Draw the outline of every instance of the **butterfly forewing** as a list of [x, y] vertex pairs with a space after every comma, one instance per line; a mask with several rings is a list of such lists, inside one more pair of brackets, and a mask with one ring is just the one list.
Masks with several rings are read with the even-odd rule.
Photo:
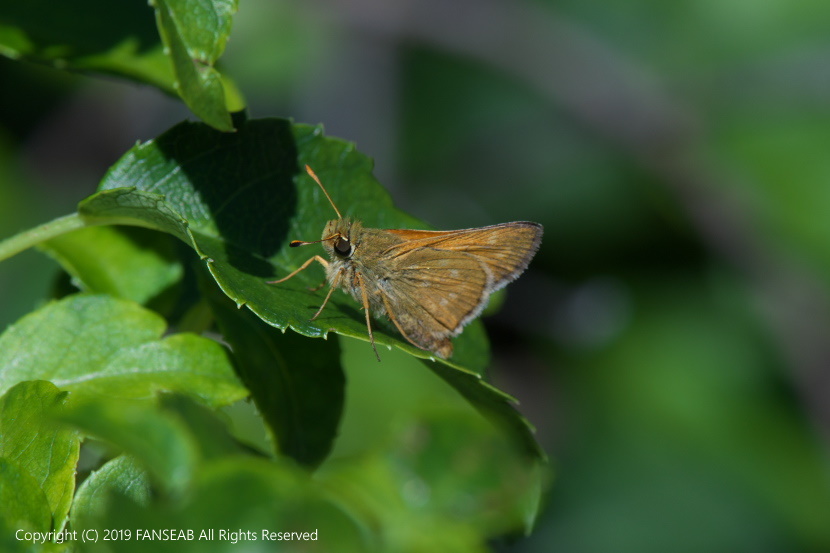
[[[521, 273], [538, 247], [541, 231], [539, 226], [533, 223], [508, 223], [489, 227], [452, 231], [382, 230], [402, 240], [383, 251], [381, 255], [388, 260], [391, 271], [383, 286], [387, 312], [405, 337], [420, 347], [433, 351], [444, 357], [451, 355], [452, 347], [449, 337], [457, 335], [468, 322], [479, 314], [486, 304], [490, 293], [502, 287]], [[505, 240], [505, 230], [511, 235], [509, 240]]]
[[[395, 229], [386, 231], [405, 239], [402, 243], [389, 248], [388, 253], [393, 256], [404, 255], [412, 248], [425, 248], [447, 252], [462, 252], [471, 255], [488, 268], [492, 277], [491, 292], [499, 289], [517, 277], [527, 266], [541, 243], [542, 226], [531, 222], [513, 222], [491, 226], [451, 231], [428, 231]], [[505, 233], [510, 234], [507, 240]]]

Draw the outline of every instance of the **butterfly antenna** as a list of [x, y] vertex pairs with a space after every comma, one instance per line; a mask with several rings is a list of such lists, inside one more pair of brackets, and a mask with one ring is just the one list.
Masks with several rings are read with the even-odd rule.
[[[315, 181], [320, 187], [329, 201], [332, 206], [338, 217], [338, 218], [342, 219], [342, 216], [337, 207], [330, 196], [318, 177], [308, 164], [305, 167], [306, 171]], [[328, 239], [324, 239], [323, 241]]]
[[335, 234], [317, 241], [303, 241], [295, 240], [289, 243], [289, 247], [296, 247], [314, 244], [324, 242], [340, 237], [342, 235], [339, 233], [335, 233]]

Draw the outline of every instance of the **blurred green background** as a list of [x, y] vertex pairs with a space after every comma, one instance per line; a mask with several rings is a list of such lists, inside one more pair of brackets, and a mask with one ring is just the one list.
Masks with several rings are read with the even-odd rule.
[[[536, 530], [529, 538], [492, 544], [500, 552], [830, 551], [830, 475], [827, 451], [830, 405], [830, 3], [812, 0], [724, 1], [507, 0], [315, 1], [242, 0], [222, 67], [247, 97], [251, 117], [282, 116], [325, 125], [327, 134], [353, 141], [376, 162], [376, 173], [400, 207], [440, 228], [459, 228], [526, 219], [545, 225], [543, 246], [527, 273], [509, 288], [501, 311], [486, 320], [493, 346], [492, 381], [518, 398], [553, 461], [556, 477]], [[93, 192], [104, 171], [137, 141], [154, 137], [189, 114], [180, 103], [153, 89], [114, 79], [91, 78], [0, 58], [0, 237], [73, 211], [78, 200]], [[26, 252], [0, 266], [0, 325], [5, 326], [44, 301], [57, 267], [37, 252]], [[377, 411], [395, 412], [395, 403], [366, 407], [384, 393], [356, 389], [361, 377], [352, 375], [351, 402], [365, 412], [347, 412], [340, 454], [360, 444], [360, 433], [378, 433]], [[409, 379], [405, 356], [389, 355], [383, 379]]]

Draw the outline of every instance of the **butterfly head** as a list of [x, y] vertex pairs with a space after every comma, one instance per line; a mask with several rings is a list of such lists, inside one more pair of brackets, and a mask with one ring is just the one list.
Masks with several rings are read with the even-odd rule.
[[347, 218], [343, 219], [330, 220], [325, 226], [321, 242], [324, 248], [332, 258], [347, 259], [351, 257], [357, 245], [356, 238], [360, 223]]

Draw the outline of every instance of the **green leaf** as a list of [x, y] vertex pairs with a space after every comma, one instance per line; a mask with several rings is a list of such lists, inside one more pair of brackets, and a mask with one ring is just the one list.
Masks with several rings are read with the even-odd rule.
[[[272, 462], [251, 458], [237, 458], [215, 461], [205, 466], [199, 473], [186, 497], [177, 502], [158, 502], [147, 507], [141, 506], [119, 494], [112, 496], [105, 511], [95, 511], [101, 515], [95, 523], [96, 528], [121, 529], [131, 533], [131, 539], [119, 543], [118, 552], [146, 551], [147, 541], [140, 539], [136, 532], [175, 528], [193, 532], [193, 538], [173, 541], [159, 540], [153, 542], [153, 550], [159, 552], [233, 552], [241, 550], [254, 553], [276, 551], [335, 551], [347, 553], [377, 550], [370, 546], [367, 534], [345, 510], [305, 473], [286, 463]], [[279, 539], [274, 535], [267, 539], [263, 532], [285, 532], [306, 533], [307, 540]]]
[[337, 433], [343, 407], [345, 379], [340, 364], [340, 350], [336, 341], [329, 340], [309, 348], [306, 339], [294, 333], [278, 333], [248, 310], [238, 309], [233, 303], [216, 291], [208, 291], [207, 295], [221, 331], [233, 348], [236, 365], [269, 429], [271, 438], [279, 452], [304, 464], [315, 465], [321, 462], [330, 451]]
[[58, 420], [75, 426], [86, 434], [106, 441], [135, 456], [154, 478], [169, 493], [181, 492], [187, 488], [200, 457], [199, 448], [184, 422], [175, 414], [163, 409], [154, 401], [128, 400], [114, 400], [101, 397], [81, 396], [68, 403], [65, 409], [55, 415]]
[[174, 414], [186, 424], [199, 450], [200, 458], [204, 460], [209, 460], [231, 455], [235, 455], [252, 452], [248, 448], [240, 444], [231, 434], [225, 422], [218, 417], [216, 413], [194, 401], [184, 394], [164, 394], [159, 397], [161, 407], [165, 410]]
[[226, 105], [223, 81], [214, 65], [223, 52], [229, 35], [233, 14], [237, 8], [237, 0], [150, 0], [156, 11], [157, 23], [162, 39], [172, 62], [175, 76], [174, 88], [194, 113], [214, 128], [225, 131], [233, 131], [230, 113]]
[[[135, 457], [167, 491], [184, 491], [189, 486], [193, 474], [201, 464], [214, 459], [250, 454], [251, 450], [238, 443], [231, 435], [225, 423], [208, 409], [182, 394], [160, 394], [156, 401], [114, 401], [108, 398], [87, 396], [76, 396], [61, 413], [55, 414], [58, 418], [79, 428], [89, 435], [103, 439]], [[146, 481], [127, 460], [101, 475], [95, 485], [110, 491], [114, 490], [141, 500], [147, 499], [143, 487], [134, 491], [121, 488], [137, 477], [139, 486], [146, 486]], [[88, 510], [96, 510], [103, 499], [101, 490], [93, 488], [85, 490], [94, 505], [81, 508]]]
[[51, 64], [57, 68], [88, 72], [93, 71], [117, 75], [156, 86], [169, 93], [179, 95], [193, 112], [211, 126], [224, 131], [232, 131], [230, 110], [237, 111], [244, 108], [244, 100], [233, 82], [215, 69], [214, 65], [224, 51], [237, 5], [236, 0], [159, 0], [150, 3], [155, 7], [156, 25], [153, 20], [153, 12], [142, 2], [111, 3], [105, 0], [73, 0], [57, 3], [32, 0], [4, 5], [0, 27], [0, 53], [10, 57]]
[[110, 2], [106, 0], [74, 0], [56, 3], [43, 0], [34, 0], [25, 2], [8, 2], [4, 4], [0, 32], [0, 52], [6, 56], [51, 64], [59, 68], [110, 73], [151, 84], [173, 93], [173, 74], [169, 59], [164, 53], [153, 19], [152, 11], [142, 2]]
[[[100, 374], [85, 381], [82, 387], [85, 392], [93, 391], [102, 395], [128, 397], [149, 397], [158, 390], [181, 391], [197, 396], [206, 403], [215, 406], [229, 404], [247, 395], [247, 391], [240, 384], [232, 371], [231, 365], [222, 346], [211, 340], [191, 334], [186, 333], [172, 335], [160, 340], [125, 350], [112, 358]], [[142, 373], [136, 373], [137, 366], [143, 368]]]
[[[291, 237], [314, 238], [330, 216], [331, 206], [309, 178], [300, 175], [296, 189], [293, 182], [300, 164], [310, 163], [325, 180], [331, 194], [347, 216], [365, 214], [365, 224], [382, 228], [418, 228], [422, 224], [392, 207], [389, 197], [371, 176], [371, 163], [348, 143], [323, 137], [319, 129], [278, 120], [240, 122], [240, 131], [232, 135], [219, 133], [201, 124], [182, 123], [153, 141], [135, 147], [113, 167], [102, 182], [101, 191], [79, 204], [80, 217], [86, 225], [121, 224], [143, 226], [172, 234], [196, 249], [224, 293], [239, 305], [246, 305], [268, 324], [283, 329], [289, 327], [306, 336], [325, 337], [330, 331], [367, 341], [364, 318], [352, 300], [336, 293], [324, 312], [313, 322], [309, 317], [323, 301], [323, 292], [310, 292], [307, 287], [316, 285], [325, 278], [320, 269], [309, 269], [277, 287], [266, 282], [298, 268], [309, 255], [287, 247]], [[479, 376], [487, 361], [486, 337], [477, 321], [455, 340], [456, 354], [451, 360], [437, 360], [427, 365], [484, 413], [498, 421], [533, 455], [543, 457], [527, 421], [513, 409], [513, 400], [485, 383]], [[388, 322], [375, 321], [376, 343], [397, 347], [423, 360], [433, 356], [405, 342]], [[14, 237], [6, 241], [9, 251], [19, 251], [18, 241], [30, 245], [41, 233], [25, 240]], [[71, 220], [60, 225], [74, 228], [79, 222]]]
[[[317, 532], [317, 541], [285, 543], [289, 550], [350, 551], [367, 551], [366, 543], [361, 531], [355, 522], [329, 494], [305, 472], [297, 469], [287, 463], [276, 463], [247, 458], [234, 463], [229, 460], [215, 462], [201, 473], [190, 505], [191, 517], [215, 528], [221, 528], [224, 520], [230, 528], [252, 529], [258, 533], [258, 539], [262, 539], [262, 530], [289, 532]], [[261, 549], [271, 552], [275, 546], [266, 542]], [[226, 505], [232, 496], [233, 505]]]
[[40, 246], [47, 254], [56, 259], [86, 292], [106, 294], [144, 304], [161, 293], [181, 278], [183, 271], [181, 263], [175, 258], [175, 252], [168, 236], [134, 227], [87, 227], [51, 239]]
[[195, 395], [210, 406], [228, 404], [245, 396], [247, 392], [236, 378], [225, 350], [213, 341], [190, 334], [175, 334], [159, 340], [166, 326], [162, 318], [132, 302], [105, 296], [74, 295], [48, 305], [28, 315], [7, 329], [0, 337], [0, 392], [23, 380], [37, 378], [51, 381], [63, 389], [123, 398], [152, 398], [158, 390], [178, 390]]
[[482, 379], [479, 374], [443, 364], [426, 363], [429, 368], [452, 386], [480, 412], [514, 438], [518, 446], [528, 455], [546, 461], [546, 455], [534, 438], [535, 430], [529, 422], [515, 410], [514, 405], [519, 403], [516, 399], [496, 388]]
[[329, 460], [319, 471], [319, 479], [347, 504], [354, 505], [372, 524], [387, 529], [388, 550], [406, 549], [413, 551], [447, 550], [453, 544], [464, 550], [484, 549], [484, 540], [510, 534], [529, 533], [539, 512], [542, 494], [548, 481], [547, 465], [516, 451], [503, 434], [471, 410], [445, 408], [399, 422], [389, 440], [372, 452]]
[[[355, 151], [353, 144], [323, 136], [319, 128], [287, 123], [283, 120], [268, 119], [240, 122], [238, 132], [231, 135], [216, 132], [202, 124], [182, 123], [154, 140], [134, 147], [111, 169], [101, 184], [101, 191], [81, 203], [78, 210], [89, 224], [134, 224], [169, 232], [189, 244], [206, 260], [211, 273], [224, 292], [239, 305], [246, 304], [266, 322], [281, 329], [289, 327], [306, 336], [323, 337], [331, 330], [368, 341], [364, 318], [351, 299], [337, 293], [318, 320], [308, 320], [323, 300], [324, 292], [309, 292], [307, 287], [318, 285], [324, 277], [322, 270], [310, 269], [278, 287], [265, 282], [288, 273], [314, 253], [287, 247], [292, 238], [316, 238], [334, 213], [319, 189], [299, 168], [306, 163], [313, 165], [346, 215], [359, 217], [368, 225], [382, 228], [421, 227], [425, 225], [392, 207], [390, 198], [371, 175], [371, 160]], [[402, 340], [390, 324], [377, 324], [376, 341], [381, 345], [396, 346], [424, 359], [432, 356]], [[482, 337], [466, 331], [456, 342], [463, 351], [464, 342], [475, 338], [469, 349], [477, 353], [487, 349]], [[456, 356], [452, 362], [468, 366], [467, 359]], [[480, 355], [473, 369], [479, 372], [484, 368]]]
[[399, 434], [389, 457], [390, 466], [401, 483], [401, 489], [409, 508], [427, 515], [457, 520], [474, 527], [479, 534], [490, 537], [520, 532], [529, 533], [539, 512], [547, 477], [547, 466], [537, 460], [516, 453], [504, 437], [489, 424], [473, 414], [465, 415], [453, 411], [435, 414], [411, 424]]
[[42, 381], [22, 382], [8, 390], [0, 399], [0, 456], [11, 462], [34, 478], [48, 502], [49, 509], [56, 528], [61, 529], [68, 515], [75, 485], [75, 467], [79, 458], [80, 440], [76, 432], [55, 425], [47, 415], [64, 403], [66, 395], [50, 383]]
[[334, 495], [365, 518], [369, 526], [383, 529], [382, 544], [378, 549], [384, 551], [405, 551], [415, 553], [426, 553], [437, 551], [484, 553], [488, 550], [484, 542], [485, 537], [472, 526], [456, 517], [438, 516], [419, 508], [427, 505], [430, 492], [429, 484], [420, 479], [417, 474], [406, 471], [411, 467], [395, 467], [391, 461], [379, 454], [370, 454], [338, 463], [335, 468], [324, 469], [319, 476], [320, 480]]
[[35, 477], [18, 464], [4, 457], [0, 457], [0, 532], [0, 541], [4, 536], [13, 535], [18, 530], [37, 532], [48, 532], [51, 528], [52, 516], [48, 499]]
[[128, 498], [140, 505], [149, 505], [151, 497], [151, 488], [147, 473], [136, 461], [134, 457], [127, 455], [122, 455], [107, 462], [98, 470], [92, 473], [79, 488], [72, 506], [73, 529], [84, 529], [93, 526], [93, 521], [102, 517], [111, 507], [108, 501], [110, 493], [118, 493]]
[[[372, 161], [356, 151], [352, 143], [324, 137], [319, 127], [292, 125], [282, 119], [239, 121], [237, 134], [219, 133], [202, 124], [182, 123], [152, 141], [136, 146], [111, 168], [101, 185], [101, 191], [80, 203], [79, 212], [88, 224], [132, 224], [169, 232], [191, 246], [205, 261], [210, 272], [225, 294], [240, 306], [245, 305], [267, 323], [281, 329], [290, 328], [308, 337], [325, 337], [330, 331], [368, 341], [364, 318], [355, 301], [340, 293], [334, 294], [324, 312], [312, 322], [310, 318], [323, 301], [325, 291], [310, 292], [308, 288], [319, 285], [325, 277], [321, 268], [312, 267], [279, 286], [266, 283], [294, 270], [318, 250], [287, 247], [291, 239], [316, 239], [334, 212], [317, 185], [299, 169], [306, 164], [311, 165], [323, 181], [344, 216], [360, 218], [367, 226], [379, 228], [425, 228], [424, 224], [394, 208], [388, 195], [371, 175]], [[500, 420], [533, 455], [541, 455], [528, 424], [513, 408], [511, 399], [487, 386], [478, 376], [487, 364], [487, 341], [479, 322], [474, 322], [455, 341], [456, 353], [451, 360], [435, 360], [429, 366], [484, 412]], [[433, 359], [432, 355], [407, 343], [387, 320], [373, 322], [377, 345], [395, 346], [421, 359]]]
[[19, 382], [34, 378], [59, 380], [62, 387], [83, 381], [123, 350], [156, 340], [164, 332], [165, 324], [161, 318], [133, 303], [101, 296], [76, 295], [50, 304], [22, 318], [0, 335], [0, 392]]

